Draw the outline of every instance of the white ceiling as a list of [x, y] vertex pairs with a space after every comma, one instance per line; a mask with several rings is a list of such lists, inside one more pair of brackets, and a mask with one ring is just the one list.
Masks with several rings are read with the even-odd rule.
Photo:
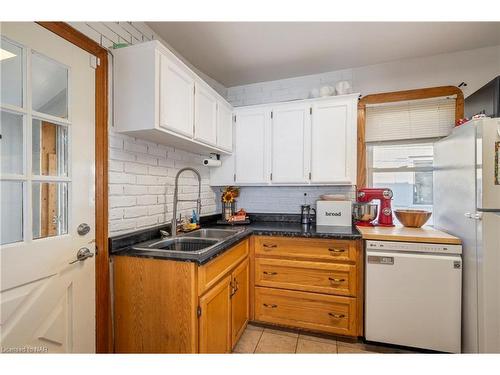
[[149, 26], [162, 38], [198, 69], [228, 87], [244, 84], [280, 79], [368, 65], [409, 58], [427, 56], [500, 44], [500, 22], [481, 23], [477, 22], [420, 22], [405, 23], [333, 22], [148, 22]]

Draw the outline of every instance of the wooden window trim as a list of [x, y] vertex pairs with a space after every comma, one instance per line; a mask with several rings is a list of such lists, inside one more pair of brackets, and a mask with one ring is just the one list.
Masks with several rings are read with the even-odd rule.
[[95, 193], [96, 207], [95, 211], [96, 239], [95, 277], [96, 299], [96, 353], [113, 353], [113, 343], [111, 321], [111, 299], [108, 242], [108, 83], [108, 53], [106, 49], [91, 39], [64, 22], [36, 22], [41, 26], [47, 29], [98, 58], [99, 62], [95, 71]]
[[357, 188], [366, 186], [367, 177], [365, 136], [366, 126], [366, 105], [387, 103], [403, 101], [424, 99], [456, 95], [455, 121], [464, 117], [464, 99], [463, 92], [458, 87], [452, 86], [441, 86], [435, 87], [411, 90], [374, 94], [368, 95], [361, 98], [358, 103], [357, 130]]

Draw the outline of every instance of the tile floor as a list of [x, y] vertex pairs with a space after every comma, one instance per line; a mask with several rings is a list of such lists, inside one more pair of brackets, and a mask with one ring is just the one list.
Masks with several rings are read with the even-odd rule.
[[234, 350], [234, 353], [246, 354], [251, 353], [259, 353], [263, 354], [268, 353], [310, 353], [332, 353], [336, 354], [355, 353], [361, 354], [378, 353], [415, 353], [404, 350], [381, 345], [367, 344], [353, 339], [333, 337], [323, 337], [319, 335], [300, 333], [288, 330], [274, 329], [266, 327], [249, 324], [241, 337]]

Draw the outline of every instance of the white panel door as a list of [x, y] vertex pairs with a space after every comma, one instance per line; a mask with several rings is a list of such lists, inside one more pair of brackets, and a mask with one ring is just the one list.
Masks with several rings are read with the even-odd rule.
[[271, 110], [268, 106], [263, 108], [251, 109], [236, 111], [235, 134], [235, 182], [241, 184], [257, 184], [268, 183], [270, 178], [269, 157], [270, 122]]
[[208, 88], [203, 85], [196, 83], [195, 98], [195, 115], [194, 124], [195, 122], [194, 135], [195, 139], [215, 146], [217, 142], [217, 101], [215, 96]]
[[[2, 98], [2, 125], [18, 131], [7, 133], [11, 139], [0, 139], [2, 157], [18, 158], [20, 168], [12, 169], [2, 162], [1, 185], [1, 276], [0, 295], [1, 307], [0, 338], [2, 351], [67, 352], [95, 352], [95, 263], [93, 255], [95, 248], [94, 153], [95, 123], [95, 71], [90, 65], [91, 59], [89, 54], [35, 23], [2, 23], [2, 48], [14, 51], [11, 55], [1, 61], [2, 79], [5, 72], [11, 79], [1, 81], [2, 91], [10, 94]], [[89, 232], [79, 235], [76, 228], [82, 223], [88, 224]], [[74, 262], [79, 248], [86, 259]], [[16, 153], [12, 141], [17, 141], [22, 153]], [[4, 150], [3, 143], [11, 145]], [[17, 140], [13, 134], [21, 135]]]
[[222, 149], [227, 151], [232, 152], [233, 148], [233, 137], [232, 133], [233, 127], [233, 117], [232, 108], [227, 104], [220, 100], [219, 99], [217, 110], [217, 146]]
[[160, 126], [164, 128], [189, 137], [193, 137], [194, 117], [194, 79], [188, 70], [169, 59], [165, 55], [161, 55], [160, 60]]
[[330, 100], [321, 100], [313, 104], [312, 115], [311, 135], [312, 139], [311, 148], [311, 183], [355, 184], [356, 170], [356, 119], [354, 115], [355, 103], [355, 99], [337, 98]]
[[272, 151], [271, 155], [272, 163], [272, 183], [307, 183], [309, 179], [310, 155], [310, 145], [311, 141], [310, 134], [310, 109], [309, 105], [304, 104], [281, 105], [273, 109], [272, 130]]

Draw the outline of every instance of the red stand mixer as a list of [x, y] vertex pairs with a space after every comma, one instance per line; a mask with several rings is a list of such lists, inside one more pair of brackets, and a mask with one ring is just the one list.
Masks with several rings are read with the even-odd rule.
[[[369, 203], [375, 200], [379, 200], [380, 204], [378, 213], [378, 217], [376, 221], [374, 221], [377, 211], [375, 207], [372, 220], [360, 219], [365, 216], [361, 213], [355, 216], [356, 221], [356, 225], [365, 226], [383, 226], [390, 227], [394, 226], [392, 213], [391, 202], [393, 195], [392, 190], [387, 188], [363, 188], [358, 190], [357, 195], [357, 202], [362, 203]], [[360, 212], [363, 210], [363, 205], [359, 205]], [[371, 205], [373, 209], [373, 205]]]

